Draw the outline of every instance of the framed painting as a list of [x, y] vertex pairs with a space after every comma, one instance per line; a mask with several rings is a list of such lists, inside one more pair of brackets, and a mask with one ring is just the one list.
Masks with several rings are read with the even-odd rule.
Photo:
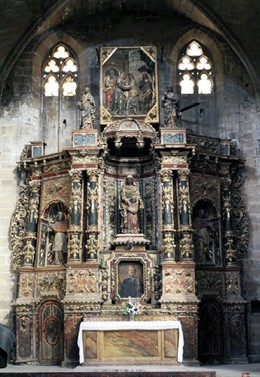
[[157, 52], [155, 47], [151, 46], [145, 47], [102, 47], [100, 51], [101, 72], [100, 75], [100, 123], [105, 125], [115, 121], [118, 119], [129, 118], [143, 119], [149, 123], [159, 123], [158, 98], [157, 58]]
[[118, 295], [122, 298], [126, 298], [130, 297], [134, 298], [141, 297], [144, 293], [143, 270], [143, 264], [139, 261], [121, 261], [118, 265]]

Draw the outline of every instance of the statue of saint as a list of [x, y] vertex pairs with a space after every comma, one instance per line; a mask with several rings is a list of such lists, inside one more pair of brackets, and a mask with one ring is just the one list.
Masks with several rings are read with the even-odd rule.
[[212, 251], [210, 247], [211, 242], [214, 235], [214, 230], [212, 226], [210, 224], [208, 220], [210, 220], [205, 217], [204, 209], [199, 209], [198, 213], [193, 222], [194, 235], [195, 247], [198, 253], [200, 260], [200, 262], [210, 262], [212, 259]]
[[180, 115], [179, 104], [179, 100], [178, 96], [176, 96], [173, 90], [173, 87], [169, 86], [168, 88], [167, 86], [167, 92], [165, 92], [162, 98], [162, 106], [164, 110], [164, 126], [167, 127], [172, 128], [176, 128], [177, 126], [176, 120]]
[[81, 124], [80, 128], [83, 129], [94, 129], [95, 111], [96, 110], [94, 97], [91, 95], [90, 90], [88, 87], [86, 87], [83, 94], [80, 102], [78, 102], [77, 106], [78, 106], [81, 112]]
[[68, 223], [65, 219], [64, 213], [62, 212], [58, 212], [55, 219], [51, 220], [49, 224], [49, 226], [54, 233], [54, 237], [53, 242], [50, 246], [51, 246], [50, 254], [51, 252], [53, 259], [54, 257], [54, 264], [57, 265], [63, 264], [66, 262], [67, 256], [67, 237]]
[[134, 182], [132, 175], [128, 175], [122, 187], [120, 195], [119, 209], [121, 214], [121, 218], [122, 220], [121, 225], [122, 233], [139, 233], [140, 231], [139, 225], [138, 214], [139, 210], [144, 208], [143, 203], [139, 191]]

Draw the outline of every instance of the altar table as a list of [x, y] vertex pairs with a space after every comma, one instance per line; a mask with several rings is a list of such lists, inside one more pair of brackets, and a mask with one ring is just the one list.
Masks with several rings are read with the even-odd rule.
[[142, 363], [149, 362], [167, 363], [176, 361], [181, 363], [183, 358], [183, 348], [184, 344], [182, 328], [180, 321], [99, 321], [94, 322], [81, 322], [78, 336], [79, 358], [80, 363], [91, 364], [91, 363], [120, 362], [127, 362]]

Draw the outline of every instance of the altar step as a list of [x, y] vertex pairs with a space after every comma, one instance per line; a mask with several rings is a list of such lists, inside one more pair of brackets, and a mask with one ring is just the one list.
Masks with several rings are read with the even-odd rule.
[[0, 372], [1, 377], [22, 377], [20, 376], [27, 377], [83, 377], [87, 376], [96, 377], [216, 377], [216, 371], [191, 371], [187, 372], [183, 371], [175, 372], [171, 371], [165, 372], [144, 372], [140, 371], [124, 372], [119, 371], [99, 372], [88, 371], [80, 372], [47, 372], [41, 371], [43, 372], [18, 372], [14, 373], [10, 372], [4, 373], [6, 372]]
[[0, 368], [0, 376], [3, 377], [246, 377], [260, 377], [260, 363], [254, 363], [250, 364], [236, 364], [204, 366], [192, 366], [178, 365], [174, 366], [170, 365], [118, 365], [94, 366], [78, 365], [74, 367], [44, 366], [36, 365], [19, 365], [9, 364], [4, 368]]

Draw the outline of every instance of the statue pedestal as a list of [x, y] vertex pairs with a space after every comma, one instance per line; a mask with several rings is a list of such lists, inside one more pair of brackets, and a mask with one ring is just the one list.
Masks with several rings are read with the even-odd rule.
[[140, 233], [126, 233], [124, 234], [117, 234], [115, 239], [111, 242], [111, 245], [115, 247], [116, 250], [120, 250], [125, 249], [128, 251], [134, 251], [145, 250], [146, 248], [150, 243], [150, 241], [146, 239], [145, 238], [144, 234]]
[[186, 130], [182, 129], [172, 128], [167, 127], [169, 128], [161, 128], [160, 132], [161, 134], [161, 144], [167, 145], [186, 144]]
[[82, 129], [80, 130], [76, 130], [72, 132], [72, 139], [73, 147], [78, 147], [93, 146], [97, 146], [98, 142], [98, 131], [95, 129]]

